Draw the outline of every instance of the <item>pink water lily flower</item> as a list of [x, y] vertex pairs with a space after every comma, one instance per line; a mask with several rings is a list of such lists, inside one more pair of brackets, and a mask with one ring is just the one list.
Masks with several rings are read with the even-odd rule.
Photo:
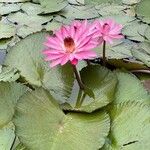
[[100, 44], [104, 41], [109, 43], [112, 44], [114, 39], [120, 39], [124, 37], [121, 33], [121, 28], [122, 30], [123, 26], [117, 23], [113, 20], [112, 19], [109, 19], [101, 21], [96, 21], [94, 22], [95, 26], [95, 37], [99, 37], [99, 42]]
[[97, 45], [97, 41], [92, 40], [93, 32], [90, 30], [91, 26], [87, 21], [79, 22], [81, 21], [74, 21], [71, 25], [67, 26], [63, 26], [58, 30], [55, 32], [54, 36], [51, 36], [47, 37], [47, 41], [43, 44], [47, 47], [43, 52], [43, 53], [46, 57], [45, 60], [47, 61], [51, 61], [50, 66], [53, 67], [59, 64], [62, 65], [67, 64], [65, 63], [70, 62], [74, 65], [76, 65], [77, 64], [79, 60], [88, 59], [92, 59], [96, 57], [96, 53], [90, 49], [92, 49], [96, 47]]

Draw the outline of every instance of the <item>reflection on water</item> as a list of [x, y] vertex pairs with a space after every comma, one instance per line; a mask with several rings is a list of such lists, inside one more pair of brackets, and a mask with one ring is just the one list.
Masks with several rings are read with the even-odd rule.
[[0, 50], [0, 64], [3, 64], [6, 54], [6, 51], [4, 51]]

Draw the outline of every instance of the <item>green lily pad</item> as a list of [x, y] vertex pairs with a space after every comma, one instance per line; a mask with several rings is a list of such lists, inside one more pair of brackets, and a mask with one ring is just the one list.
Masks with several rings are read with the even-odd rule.
[[142, 0], [122, 0], [122, 4], [123, 3], [127, 5], [133, 5], [138, 3]]
[[84, 5], [85, 4], [85, 0], [68, 0], [69, 3], [75, 5]]
[[53, 31], [59, 29], [57, 28], [61, 28], [59, 27], [63, 24], [62, 23], [55, 21], [51, 21], [53, 22], [50, 22], [46, 25], [43, 27], [47, 30], [45, 31]]
[[62, 101], [66, 100], [69, 96], [70, 96], [74, 80], [74, 76], [72, 68], [69, 64], [62, 67], [59, 66], [54, 68], [50, 68], [48, 64], [44, 61], [44, 57], [42, 53], [44, 49], [44, 47], [43, 43], [46, 39], [47, 33], [43, 32], [41, 33], [37, 33], [30, 36], [22, 40], [15, 46], [10, 49], [7, 55], [5, 62], [5, 64], [20, 71], [20, 75], [23, 76], [28, 83], [31, 84], [38, 86], [42, 86], [47, 89], [51, 91], [52, 94], [57, 100]]
[[[81, 76], [82, 80], [86, 87], [91, 90], [94, 94], [94, 100], [93, 98], [88, 96], [88, 94], [84, 92], [79, 89], [78, 85], [75, 84], [74, 88], [73, 89], [71, 97], [62, 105], [63, 109], [68, 110], [82, 111], [89, 112], [95, 111], [95, 110], [105, 106], [114, 100], [115, 89], [116, 87], [117, 79], [114, 73], [113, 73], [107, 69], [98, 65], [93, 65], [86, 67], [81, 70]], [[89, 92], [89, 90], [88, 91], [85, 92]]]
[[141, 2], [137, 5], [136, 10], [137, 14], [138, 14], [145, 17], [150, 17], [149, 9], [150, 1], [148, 0], [141, 0]]
[[85, 0], [86, 5], [87, 4], [91, 4], [96, 5], [104, 3], [116, 3], [120, 4], [121, 2], [121, 0]]
[[11, 3], [22, 2], [26, 2], [31, 0], [0, 0], [0, 2]]
[[4, 126], [5, 127], [0, 127], [0, 149], [3, 150], [10, 150], [12, 145], [15, 138], [15, 132], [14, 134], [15, 128], [12, 122], [10, 122], [10, 123]]
[[121, 72], [116, 72], [116, 73], [118, 80], [118, 85], [116, 89], [116, 91], [114, 103], [119, 103], [129, 101], [145, 101], [145, 102], [150, 104], [150, 95], [147, 90], [146, 90], [141, 82], [137, 77], [132, 74]]
[[8, 4], [0, 3], [0, 15], [4, 15], [8, 14], [12, 12], [15, 12], [20, 10], [20, 4]]
[[67, 7], [63, 9], [63, 11], [59, 13], [61, 15], [66, 17], [66, 18], [81, 19], [91, 19], [99, 17], [99, 14], [98, 13], [93, 6], [88, 5], [84, 6], [68, 5]]
[[7, 38], [9, 38], [15, 35], [16, 30], [15, 26], [11, 25], [12, 24], [7, 24], [1, 21], [0, 22], [0, 39]]
[[68, 5], [68, 1], [66, 0], [50, 0], [52, 1], [46, 0], [39, 0], [41, 5], [42, 5], [43, 9], [43, 13], [51, 13], [58, 12], [64, 8]]
[[150, 27], [148, 27], [145, 32], [145, 36], [150, 42]]
[[21, 9], [29, 15], [34, 15], [39, 14], [43, 12], [42, 6], [38, 4], [30, 3], [32, 2], [28, 2], [23, 4], [22, 3]]
[[41, 16], [34, 14], [36, 15], [31, 15], [31, 14], [29, 15], [25, 13], [19, 12], [11, 14], [8, 15], [8, 20], [14, 23], [17, 23], [19, 26], [24, 25], [34, 28], [35, 28], [35, 29], [43, 24], [48, 22], [52, 20], [53, 17], [51, 16]]
[[150, 1], [148, 0], [141, 0], [140, 4], [139, 2], [136, 8], [136, 12], [140, 18], [141, 17], [142, 17], [141, 20], [145, 22], [150, 23], [150, 16], [149, 9]]
[[17, 69], [12, 68], [8, 67], [3, 67], [1, 71], [0, 72], [0, 81], [4, 81], [5, 82], [10, 81], [8, 82], [16, 81], [20, 76], [19, 71], [18, 73]]
[[[127, 58], [131, 58], [133, 57], [131, 51], [131, 50], [135, 44], [135, 43], [132, 42], [128, 40], [122, 39], [124, 40], [117, 40], [112, 43], [114, 44], [107, 44], [106, 47], [106, 57], [109, 59], [120, 59]], [[103, 48], [104, 47], [100, 46], [96, 48], [95, 49], [96, 53], [97, 51], [98, 56], [102, 57], [103, 53]]]
[[99, 14], [103, 16], [115, 15], [119, 14], [118, 15], [124, 14], [123, 10], [126, 9], [126, 6], [124, 6], [116, 4], [105, 3], [97, 6], [96, 5], [96, 9], [97, 9]]
[[17, 146], [14, 150], [29, 150], [21, 143], [18, 145]]
[[1, 94], [0, 99], [0, 126], [3, 126], [9, 122], [10, 122], [14, 113], [14, 108], [20, 96], [26, 92], [26, 87], [23, 86], [19, 84], [13, 82], [13, 83], [0, 82], [0, 96]]
[[36, 28], [34, 27], [27, 26], [23, 25], [25, 26], [18, 27], [17, 31], [17, 35], [20, 37], [24, 38], [31, 34], [41, 31], [43, 29], [42, 25], [37, 26]]
[[[126, 15], [108, 15], [110, 16], [104, 16], [99, 18], [102, 19], [112, 19], [116, 21], [118, 23], [124, 26], [128, 25], [132, 22], [136, 20], [135, 17], [131, 16], [126, 16], [128, 15], [124, 16]], [[97, 10], [97, 7], [96, 8]]]
[[[123, 31], [122, 31], [124, 35], [126, 35], [128, 39], [139, 41], [144, 41], [145, 40], [144, 35], [146, 30], [148, 26], [147, 24], [144, 24], [137, 21], [133, 21], [135, 22], [130, 22], [132, 23], [124, 27]], [[133, 27], [134, 25], [134, 29]]]
[[144, 42], [140, 44], [139, 45], [137, 48], [132, 49], [132, 55], [139, 60], [140, 60], [149, 67], [150, 67], [150, 43], [148, 42]]
[[127, 103], [123, 103], [116, 105], [115, 105], [110, 109], [110, 113], [112, 121], [111, 129], [109, 139], [102, 150], [145, 150], [149, 149], [150, 145], [149, 138], [150, 140], [150, 121], [149, 123], [150, 117], [150, 107], [146, 105], [140, 103], [134, 102], [125, 102]]
[[98, 149], [102, 147], [105, 141], [105, 137], [106, 137], [109, 131], [109, 127], [110, 123], [109, 116], [104, 112], [99, 111], [91, 114], [73, 113], [69, 113], [65, 115], [51, 95], [50, 95], [45, 91], [41, 89], [38, 89], [32, 92], [29, 92], [22, 97], [20, 99], [17, 106], [17, 110], [14, 118], [14, 122], [16, 127], [16, 133], [19, 137], [20, 141], [30, 149], [43, 150], [51, 149], [56, 150], [72, 150], [76, 149], [81, 150], [85, 149], [88, 150], [94, 150]]

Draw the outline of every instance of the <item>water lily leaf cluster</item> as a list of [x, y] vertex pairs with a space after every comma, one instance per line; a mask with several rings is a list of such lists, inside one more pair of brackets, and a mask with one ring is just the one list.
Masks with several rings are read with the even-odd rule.
[[[135, 75], [130, 72], [135, 71], [141, 71], [148, 72], [150, 65], [150, 25], [149, 0], [32, 0], [0, 0], [0, 57], [5, 56], [0, 67], [0, 150], [47, 150], [51, 149], [56, 150], [85, 150], [121, 150], [148, 150], [150, 146], [150, 94], [143, 84], [145, 80], [142, 81]], [[109, 68], [93, 63], [88, 67], [84, 62], [76, 66], [80, 71], [81, 78], [86, 86], [86, 90], [82, 91], [79, 87], [75, 78], [72, 67], [68, 64], [51, 69], [48, 63], [44, 61], [43, 57], [41, 53], [44, 48], [43, 43], [47, 35], [52, 35], [52, 33], [62, 25], [68, 24], [74, 20], [82, 20], [86, 19], [90, 22], [96, 19], [104, 19], [110, 18], [123, 25], [122, 32], [126, 38], [115, 42], [111, 45], [107, 45], [106, 55], [108, 59]], [[95, 49], [101, 58], [103, 49], [99, 47]]]
[[[115, 70], [113, 71], [105, 67], [93, 64], [91, 66], [87, 66], [84, 64], [79, 64], [78, 66], [82, 80], [89, 90], [85, 92], [81, 91], [74, 76], [71, 66], [68, 64], [62, 67], [50, 68], [46, 62], [44, 62], [41, 52], [43, 48], [42, 44], [45, 38], [50, 33], [44, 32], [40, 32], [29, 36], [19, 42], [14, 46], [9, 49], [4, 63], [7, 67], [2, 69], [0, 75], [1, 79], [0, 86], [0, 104], [1, 102], [0, 116], [1, 122], [0, 141], [4, 146], [6, 150], [8, 146], [13, 148], [13, 150], [39, 150], [43, 149], [47, 150], [50, 148], [56, 150], [62, 149], [66, 150], [83, 149], [95, 150], [99, 149], [106, 150], [112, 149], [117, 150], [118, 148], [137, 149], [145, 150], [145, 148], [149, 147], [149, 138], [150, 124], [148, 120], [150, 119], [150, 95], [141, 82], [136, 76], [127, 71]], [[94, 97], [90, 97], [88, 93], [91, 89], [94, 94]]]

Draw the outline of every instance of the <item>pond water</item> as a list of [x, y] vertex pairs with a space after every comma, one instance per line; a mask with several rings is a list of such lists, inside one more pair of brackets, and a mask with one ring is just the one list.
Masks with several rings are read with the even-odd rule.
[[6, 55], [6, 51], [0, 51], [0, 63], [1, 65], [4, 61]]

